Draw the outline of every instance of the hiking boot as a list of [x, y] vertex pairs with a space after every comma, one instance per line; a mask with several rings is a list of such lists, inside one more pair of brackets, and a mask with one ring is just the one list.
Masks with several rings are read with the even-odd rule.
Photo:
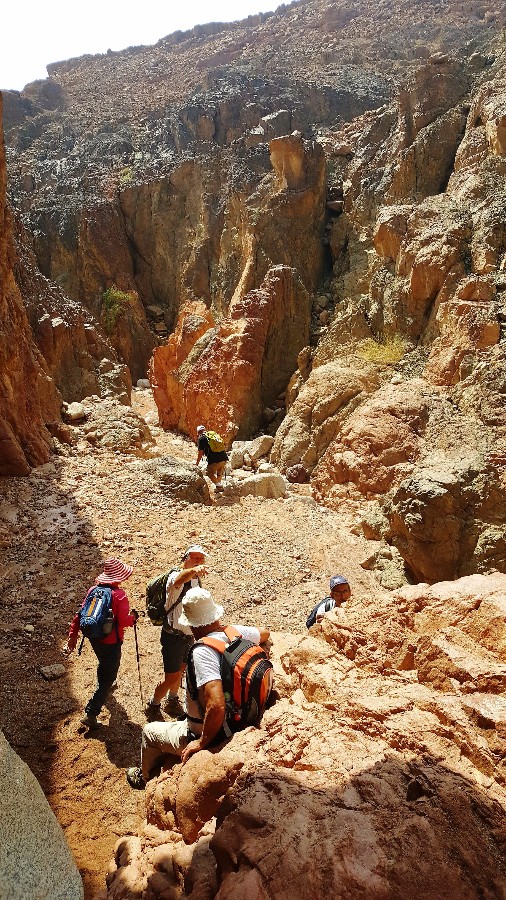
[[132, 788], [137, 790], [141, 790], [145, 789], [146, 784], [142, 775], [142, 771], [140, 767], [131, 767], [126, 770], [126, 777], [127, 781]]
[[161, 705], [153, 703], [152, 701], [148, 701], [144, 706], [143, 711], [145, 715], [148, 722], [160, 721], [164, 721], [163, 715], [161, 709]]
[[80, 724], [84, 726], [88, 727], [88, 729], [93, 729], [98, 726], [98, 722], [97, 717], [91, 714], [87, 713], [80, 719]]
[[182, 720], [186, 718], [187, 714], [185, 709], [180, 701], [179, 697], [169, 697], [165, 700], [164, 709], [167, 715], [178, 720]]

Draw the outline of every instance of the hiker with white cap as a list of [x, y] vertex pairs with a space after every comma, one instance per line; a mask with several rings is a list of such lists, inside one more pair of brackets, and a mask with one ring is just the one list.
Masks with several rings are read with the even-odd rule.
[[97, 726], [97, 718], [116, 678], [119, 669], [125, 628], [135, 625], [139, 616], [136, 610], [130, 610], [127, 594], [118, 586], [132, 575], [133, 568], [115, 558], [105, 559], [103, 572], [97, 576], [95, 584], [88, 591], [79, 610], [74, 617], [70, 625], [67, 642], [63, 649], [65, 655], [72, 653], [77, 645], [79, 630], [89, 637], [92, 648], [98, 660], [96, 689], [85, 708], [85, 714], [80, 723], [92, 729]]
[[[220, 621], [224, 613], [223, 607], [215, 602], [209, 592], [201, 588], [194, 588], [187, 593], [183, 601], [183, 613], [179, 620], [190, 627], [195, 640], [191, 653], [186, 681], [187, 718], [183, 721], [170, 722], [154, 722], [143, 726], [141, 747], [141, 767], [132, 767], [125, 772], [129, 783], [135, 789], [143, 789], [147, 781], [156, 775], [166, 755], [180, 757], [183, 764], [195, 753], [221, 742], [231, 735], [226, 726], [230, 695], [224, 692], [225, 663], [224, 652], [227, 648], [237, 647], [233, 655], [236, 660], [241, 652], [239, 644], [243, 644], [250, 655], [247, 666], [250, 674], [255, 665], [260, 666], [260, 677], [247, 679], [252, 683], [266, 685], [261, 701], [265, 705], [272, 683], [272, 665], [259, 645], [269, 639], [269, 631], [264, 628], [239, 625], [225, 626]], [[238, 727], [244, 727], [248, 724], [258, 724], [264, 706], [256, 712], [255, 721], [244, 721]]]
[[207, 464], [206, 473], [215, 486], [221, 486], [221, 481], [225, 470], [228, 457], [222, 437], [216, 432], [206, 429], [206, 425], [199, 425], [197, 428], [197, 442], [198, 452], [196, 464], [198, 465], [204, 455], [207, 460]]
[[313, 609], [309, 615], [306, 622], [306, 626], [309, 630], [314, 624], [320, 623], [324, 617], [326, 613], [346, 602], [351, 596], [351, 587], [346, 577], [341, 575], [333, 575], [330, 580], [330, 595], [321, 600]]
[[148, 601], [148, 614], [153, 622], [162, 626], [160, 638], [164, 676], [158, 683], [144, 709], [145, 714], [149, 721], [164, 718], [161, 714], [161, 701], [168, 695], [164, 708], [165, 712], [173, 718], [184, 718], [186, 713], [178, 695], [179, 688], [186, 669], [186, 663], [189, 650], [193, 643], [193, 636], [190, 628], [182, 618], [182, 602], [187, 592], [192, 588], [200, 587], [202, 578], [208, 573], [204, 564], [208, 554], [201, 545], [193, 544], [184, 553], [181, 566], [173, 569], [158, 579], [154, 579], [147, 588], [147, 595], [151, 584], [162, 579], [163, 589], [162, 600], [163, 612], [161, 620], [156, 622], [151, 615]]

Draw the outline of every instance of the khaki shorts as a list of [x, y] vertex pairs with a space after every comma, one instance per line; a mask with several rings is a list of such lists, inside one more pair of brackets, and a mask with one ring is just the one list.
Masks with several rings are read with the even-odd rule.
[[145, 725], [142, 732], [141, 749], [141, 758], [143, 777], [147, 782], [154, 772], [162, 763], [166, 756], [180, 757], [188, 742], [188, 723], [186, 719], [182, 721], [170, 722], [154, 722]]

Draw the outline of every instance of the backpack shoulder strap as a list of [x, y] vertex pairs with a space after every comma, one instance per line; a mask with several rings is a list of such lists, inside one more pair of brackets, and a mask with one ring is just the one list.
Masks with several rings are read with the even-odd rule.
[[[170, 577], [173, 573], [178, 572], [178, 573], [182, 570], [177, 567], [170, 569], [166, 574], [165, 585], [165, 592], [167, 595], [168, 582]], [[177, 606], [181, 599], [181, 594], [179, 594], [177, 598], [169, 607], [165, 612], [166, 618], [172, 610]]]
[[208, 646], [214, 649], [221, 654], [226, 650], [226, 644], [222, 641], [216, 638], [203, 638], [197, 642], [195, 646], [202, 645]]
[[[224, 641], [217, 638], [205, 637], [196, 642], [196, 644], [202, 644], [209, 646], [223, 654], [227, 647]], [[231, 626], [223, 626], [221, 630], [224, 632], [228, 639], [229, 644], [236, 639], [242, 637], [239, 631]]]
[[239, 631], [232, 626], [224, 626], [222, 630], [223, 630], [230, 642], [238, 638], [242, 637]]
[[[188, 654], [186, 676], [187, 674], [187, 683], [190, 695], [192, 699], [196, 699], [198, 692], [196, 684], [196, 677], [193, 656], [195, 649], [200, 645], [208, 646], [217, 651], [223, 657], [228, 645], [223, 641], [217, 638], [207, 637], [203, 637], [192, 645]], [[241, 636], [239, 631], [231, 626], [224, 626], [222, 630], [226, 635], [230, 642]]]
[[214, 638], [208, 638], [204, 637], [193, 644], [188, 652], [186, 674], [187, 686], [189, 693], [193, 700], [198, 700], [198, 690], [196, 680], [196, 675], [194, 661], [194, 652], [196, 648], [203, 645], [208, 646], [215, 650], [222, 655], [225, 652], [226, 644], [218, 639]]

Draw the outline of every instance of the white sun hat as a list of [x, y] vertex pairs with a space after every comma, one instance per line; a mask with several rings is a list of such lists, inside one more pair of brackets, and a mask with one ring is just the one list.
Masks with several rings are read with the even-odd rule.
[[195, 628], [205, 626], [220, 620], [224, 613], [224, 608], [214, 601], [210, 592], [202, 588], [196, 587], [189, 590], [185, 595], [183, 599], [182, 606], [183, 610], [179, 617], [179, 624]]
[[205, 550], [201, 545], [195, 544], [197, 545], [192, 545], [186, 550], [182, 559], [186, 559], [190, 554], [199, 554], [205, 556], [203, 557], [208, 557], [209, 554]]

